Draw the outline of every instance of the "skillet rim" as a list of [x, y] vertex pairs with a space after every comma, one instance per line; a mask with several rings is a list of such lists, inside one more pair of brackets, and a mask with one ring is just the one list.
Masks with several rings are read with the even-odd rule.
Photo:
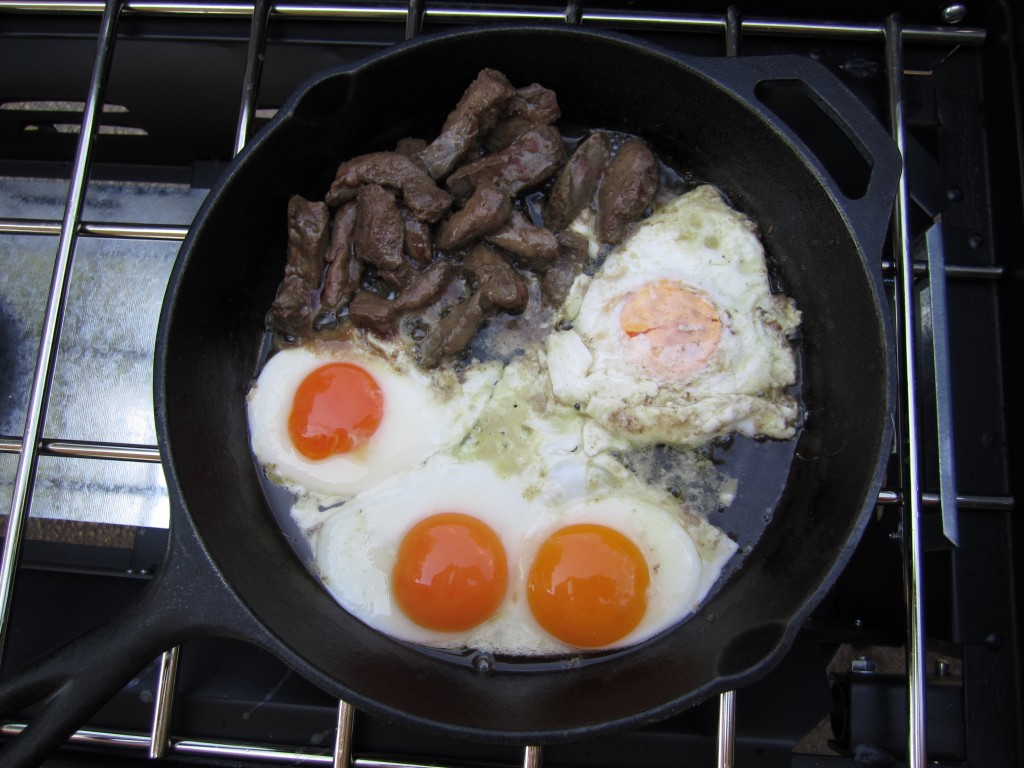
[[[354, 77], [378, 61], [439, 40], [506, 32], [551, 34], [559, 37], [567, 34], [604, 38], [643, 48], [643, 52], [681, 64], [700, 77], [709, 76], [693, 63], [702, 58], [674, 53], [619, 33], [538, 25], [508, 24], [466, 29], [425, 36], [396, 45], [355, 62], [328, 69], [313, 75], [295, 90], [276, 115], [229, 164], [199, 210], [172, 269], [158, 327], [154, 376], [154, 403], [157, 419], [157, 436], [172, 497], [172, 527], [182, 519], [192, 531], [206, 558], [236, 599], [245, 604], [223, 573], [189, 511], [171, 443], [166, 391], [168, 340], [181, 285], [206, 221], [224, 190], [230, 187], [235, 171], [283, 123], [292, 119], [306, 94], [322, 81], [335, 77]], [[863, 502], [844, 544], [816, 588], [792, 614], [771, 650], [757, 663], [736, 674], [715, 676], [708, 684], [689, 691], [675, 699], [630, 716], [588, 725], [557, 729], [494, 732], [458, 726], [403, 712], [401, 720], [444, 735], [498, 743], [553, 743], [609, 734], [670, 716], [722, 690], [743, 685], [762, 676], [779, 662], [814, 606], [821, 600], [848, 561], [869, 520], [886, 467], [886, 452], [893, 438], [896, 377], [891, 319], [884, 307], [880, 266], [865, 258], [862, 235], [847, 218], [851, 238], [865, 264], [865, 273], [870, 276], [875, 316], [882, 324], [882, 357], [887, 376], [883, 412], [887, 415], [882, 428], [868, 496]], [[379, 704], [325, 675], [317, 664], [301, 656], [254, 614], [255, 620], [268, 635], [265, 642], [313, 681], [344, 692], [344, 697], [366, 710], [393, 717], [392, 710], [381, 711]], [[808, 154], [796, 142], [794, 149], [805, 162]], [[832, 192], [832, 187], [822, 179], [822, 191]], [[841, 215], [846, 213], [842, 205], [834, 200]]]

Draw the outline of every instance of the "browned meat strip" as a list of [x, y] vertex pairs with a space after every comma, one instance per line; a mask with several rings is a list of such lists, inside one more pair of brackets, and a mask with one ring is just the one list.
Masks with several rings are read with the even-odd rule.
[[479, 291], [488, 302], [514, 314], [522, 311], [526, 306], [529, 296], [526, 282], [510, 263], [496, 250], [479, 242], [469, 252], [463, 262], [463, 268], [473, 277]]
[[580, 143], [567, 163], [558, 174], [548, 196], [544, 210], [544, 223], [555, 231], [561, 231], [569, 225], [590, 201], [601, 179], [601, 175], [610, 156], [610, 143], [603, 133], [593, 133]]
[[418, 155], [434, 180], [448, 175], [458, 162], [478, 143], [479, 137], [492, 129], [509, 101], [515, 93], [515, 89], [503, 74], [493, 69], [483, 69], [468, 87], [453, 111], [449, 115], [439, 136]]
[[399, 140], [396, 144], [395, 152], [414, 159], [418, 159], [418, 155], [427, 146], [427, 142], [421, 138], [414, 138], [410, 137]]
[[388, 270], [378, 270], [377, 274], [389, 287], [395, 291], [403, 291], [416, 281], [420, 273], [413, 266], [403, 259], [400, 265], [394, 269]]
[[401, 311], [421, 308], [429, 304], [440, 296], [447, 288], [453, 276], [453, 269], [448, 261], [438, 261], [417, 275], [416, 279], [392, 302], [395, 309]]
[[484, 148], [490, 152], [498, 152], [505, 149], [513, 143], [521, 134], [534, 127], [535, 123], [527, 118], [519, 115], [514, 115], [502, 119], [486, 136], [483, 141]]
[[515, 115], [525, 117], [535, 124], [550, 124], [562, 117], [555, 92], [537, 83], [532, 84], [518, 89], [506, 108], [506, 115]]
[[379, 185], [371, 184], [361, 188], [357, 197], [355, 230], [353, 238], [354, 246], [354, 253], [357, 258], [382, 270], [396, 270], [404, 263], [403, 254], [405, 227], [393, 195]]
[[589, 256], [589, 247], [587, 239], [579, 234], [567, 231], [558, 234], [559, 254], [554, 265], [545, 273], [541, 283], [541, 292], [543, 303], [548, 306], [559, 307], [564, 302], [575, 279], [582, 271]]
[[622, 241], [627, 233], [628, 226], [639, 219], [651, 203], [657, 190], [659, 181], [658, 164], [652, 152], [640, 140], [632, 139], [625, 142], [608, 165], [599, 189], [596, 227], [598, 236], [602, 242], [614, 244]]
[[489, 152], [498, 152], [508, 147], [519, 136], [534, 126], [554, 123], [561, 115], [555, 92], [536, 83], [519, 89], [506, 107], [502, 118], [484, 138], [483, 145]]
[[284, 275], [271, 309], [271, 323], [274, 328], [285, 333], [297, 335], [310, 329], [314, 313], [313, 299], [317, 295], [325, 263], [325, 255], [330, 241], [328, 208], [324, 203], [309, 201], [297, 195], [290, 199], [288, 205], [287, 250]]
[[491, 234], [484, 237], [485, 241], [500, 248], [509, 254], [512, 261], [519, 267], [537, 272], [543, 272], [551, 266], [558, 254], [558, 240], [548, 229], [534, 226], [521, 211], [513, 211], [505, 225]]
[[356, 202], [351, 202], [336, 211], [331, 230], [330, 244], [326, 252], [327, 267], [320, 299], [320, 314], [335, 313], [359, 286], [362, 273], [362, 262], [353, 257], [353, 240], [356, 218]]
[[478, 184], [486, 180], [506, 193], [513, 196], [524, 190], [537, 186], [557, 171], [565, 161], [565, 150], [558, 130], [551, 126], [537, 126], [518, 136], [511, 145], [500, 152], [485, 156], [461, 167], [449, 176], [446, 183], [453, 194], [460, 199], [468, 198]]
[[381, 334], [390, 333], [393, 329], [396, 317], [396, 312], [392, 301], [380, 297], [366, 290], [360, 290], [354, 295], [349, 304], [349, 318], [357, 327], [366, 328]]
[[434, 252], [432, 232], [430, 226], [411, 215], [404, 209], [400, 209], [405, 227], [404, 238], [404, 251], [409, 260], [416, 266], [421, 268], [429, 264], [433, 259]]
[[377, 152], [357, 157], [342, 164], [325, 198], [328, 205], [335, 206], [354, 198], [363, 185], [376, 184], [399, 191], [405, 204], [417, 219], [434, 223], [448, 210], [453, 201], [451, 195], [439, 188], [427, 174], [421, 163], [397, 152]]
[[421, 344], [421, 365], [425, 367], [434, 367], [445, 357], [456, 354], [468, 346], [487, 319], [486, 302], [479, 291], [471, 294], [467, 299], [451, 308], [447, 315], [441, 318]]
[[512, 201], [510, 197], [486, 181], [479, 184], [462, 209], [456, 212], [441, 228], [437, 238], [437, 245], [442, 251], [449, 252], [461, 249], [477, 238], [495, 231], [507, 220], [512, 210]]

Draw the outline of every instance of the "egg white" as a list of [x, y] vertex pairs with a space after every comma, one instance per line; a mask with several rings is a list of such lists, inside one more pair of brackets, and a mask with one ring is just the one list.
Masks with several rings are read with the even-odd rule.
[[[422, 464], [428, 457], [461, 441], [481, 411], [500, 372], [498, 365], [478, 366], [462, 380], [421, 372], [399, 349], [344, 342], [331, 342], [282, 350], [269, 359], [247, 396], [247, 412], [252, 450], [272, 480], [298, 494], [310, 493], [345, 498], [374, 486], [395, 473]], [[337, 454], [321, 460], [310, 460], [297, 450], [289, 437], [288, 422], [296, 390], [306, 376], [329, 362], [348, 362], [361, 366], [373, 376], [382, 390], [384, 409], [378, 429], [364, 446], [345, 454]]]
[[503, 543], [508, 559], [511, 582], [531, 516], [529, 504], [523, 499], [522, 488], [514, 479], [502, 479], [487, 462], [463, 464], [439, 455], [420, 468], [403, 474], [369, 492], [358, 496], [330, 513], [314, 538], [316, 562], [325, 585], [345, 609], [371, 627], [399, 639], [440, 648], [485, 648], [497, 651], [537, 653], [557, 649], [521, 622], [522, 591], [511, 585], [498, 612], [482, 624], [464, 633], [444, 633], [423, 628], [405, 616], [390, 593], [390, 583], [396, 555], [404, 534], [423, 518], [442, 512], [458, 512], [476, 517], [493, 529]]
[[[579, 651], [544, 632], [531, 613], [526, 598], [526, 581], [530, 565], [542, 541], [559, 528], [578, 523], [598, 523], [613, 528], [631, 539], [645, 555], [651, 572], [647, 611], [637, 628], [606, 649], [638, 643], [674, 625], [695, 610], [735, 550], [735, 544], [709, 523], [683, 509], [675, 499], [643, 488], [635, 478], [580, 488], [577, 496], [567, 500], [564, 486], [555, 497], [531, 487], [537, 477], [514, 474], [503, 476], [487, 461], [460, 462], [450, 456], [436, 455], [422, 467], [402, 474], [334, 509], [323, 511], [308, 499], [299, 501], [293, 514], [298, 518], [323, 520], [322, 525], [310, 534], [321, 578], [340, 605], [369, 626], [399, 639], [439, 648], [472, 649], [518, 656], [561, 654]], [[509, 564], [509, 588], [497, 613], [467, 632], [445, 633], [422, 628], [403, 615], [390, 593], [391, 574], [402, 537], [416, 522], [439, 512], [458, 512], [476, 517], [492, 528], [504, 544]]]
[[[632, 235], [610, 254], [585, 291], [572, 320], [572, 329], [550, 334], [546, 344], [549, 374], [556, 400], [577, 405], [605, 428], [637, 445], [664, 443], [693, 447], [730, 432], [785, 439], [793, 436], [800, 417], [799, 404], [785, 391], [797, 381], [796, 355], [788, 337], [798, 329], [801, 315], [790, 298], [771, 293], [763, 249], [752, 221], [728, 206], [715, 188], [706, 185], [671, 200], [638, 226]], [[714, 305], [722, 326], [716, 350], [700, 369], [682, 376], [654, 374], [637, 365], [637, 345], [644, 337], [629, 338], [618, 319], [626, 300], [642, 286], [664, 280], [679, 284]]]

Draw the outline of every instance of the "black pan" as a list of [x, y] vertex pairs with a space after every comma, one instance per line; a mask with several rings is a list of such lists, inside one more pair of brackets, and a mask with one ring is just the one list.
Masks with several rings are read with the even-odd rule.
[[[315, 684], [371, 713], [450, 737], [523, 744], [585, 739], [643, 725], [759, 677], [774, 665], [848, 559], [874, 505], [892, 435], [893, 364], [879, 263], [900, 166], [899, 155], [877, 122], [841, 84], [815, 62], [799, 58], [691, 59], [625, 38], [568, 28], [491, 28], [417, 40], [307, 82], [232, 164], [197, 216], [172, 274], [159, 328], [155, 376], [157, 425], [171, 499], [170, 545], [164, 565], [138, 603], [121, 616], [2, 683], [0, 709], [7, 714], [47, 698], [42, 715], [2, 753], [13, 764], [33, 764], [159, 652], [198, 635], [213, 634], [242, 638], [271, 651]], [[322, 197], [341, 159], [393, 145], [396, 139], [433, 132], [481, 67], [502, 69], [517, 86], [537, 81], [557, 91], [564, 115], [576, 124], [638, 133], [662, 155], [719, 187], [758, 223], [778, 277], [803, 311], [802, 358], [807, 424], [789, 449], [792, 464], [766, 480], [753, 460], [738, 480], [754, 522], [736, 521], [737, 535], [757, 544], [696, 616], [646, 644], [581, 664], [555, 663], [524, 672], [508, 664], [485, 672], [382, 637], [342, 611], [302, 563], [273, 519], [248, 449], [244, 397], [257, 368], [267, 311], [283, 269], [286, 201], [293, 194]], [[829, 172], [782, 119], [795, 103], [814, 118], [812, 134], [831, 131], [843, 140], [828, 142], [822, 158], [840, 171]]]

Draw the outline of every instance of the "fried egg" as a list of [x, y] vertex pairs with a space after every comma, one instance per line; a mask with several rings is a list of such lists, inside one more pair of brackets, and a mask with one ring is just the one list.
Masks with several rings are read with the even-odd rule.
[[[520, 474], [500, 475], [488, 461], [464, 462], [439, 454], [424, 464], [326, 513], [322, 526], [312, 534], [317, 565], [326, 586], [345, 609], [372, 627], [399, 639], [440, 648], [477, 649], [499, 654], [536, 655], [613, 648], [640, 642], [670, 627], [694, 611], [736, 546], [709, 524], [683, 512], [674, 498], [660, 497], [637, 484], [618, 485], [613, 493], [585, 493], [567, 504], [548, 504], [544, 494], [530, 494]], [[309, 499], [299, 501], [298, 516], [310, 505]]]
[[479, 415], [501, 370], [497, 364], [477, 366], [460, 380], [450, 372], [423, 373], [398, 347], [350, 342], [327, 342], [282, 350], [269, 359], [247, 396], [247, 412], [252, 450], [272, 481], [298, 494], [316, 494], [345, 499], [377, 484], [397, 472], [420, 465], [433, 454], [459, 443]]
[[714, 187], [705, 184], [664, 204], [609, 256], [589, 284], [581, 280], [582, 299], [567, 310], [572, 328], [549, 335], [546, 346], [548, 370], [555, 398], [563, 404], [574, 404], [610, 432], [640, 446], [661, 443], [694, 447], [729, 433], [785, 439], [793, 436], [800, 419], [799, 405], [787, 391], [797, 380], [797, 363], [790, 337], [799, 328], [800, 314], [791, 298], [771, 293], [763, 248], [753, 221], [728, 206]]

